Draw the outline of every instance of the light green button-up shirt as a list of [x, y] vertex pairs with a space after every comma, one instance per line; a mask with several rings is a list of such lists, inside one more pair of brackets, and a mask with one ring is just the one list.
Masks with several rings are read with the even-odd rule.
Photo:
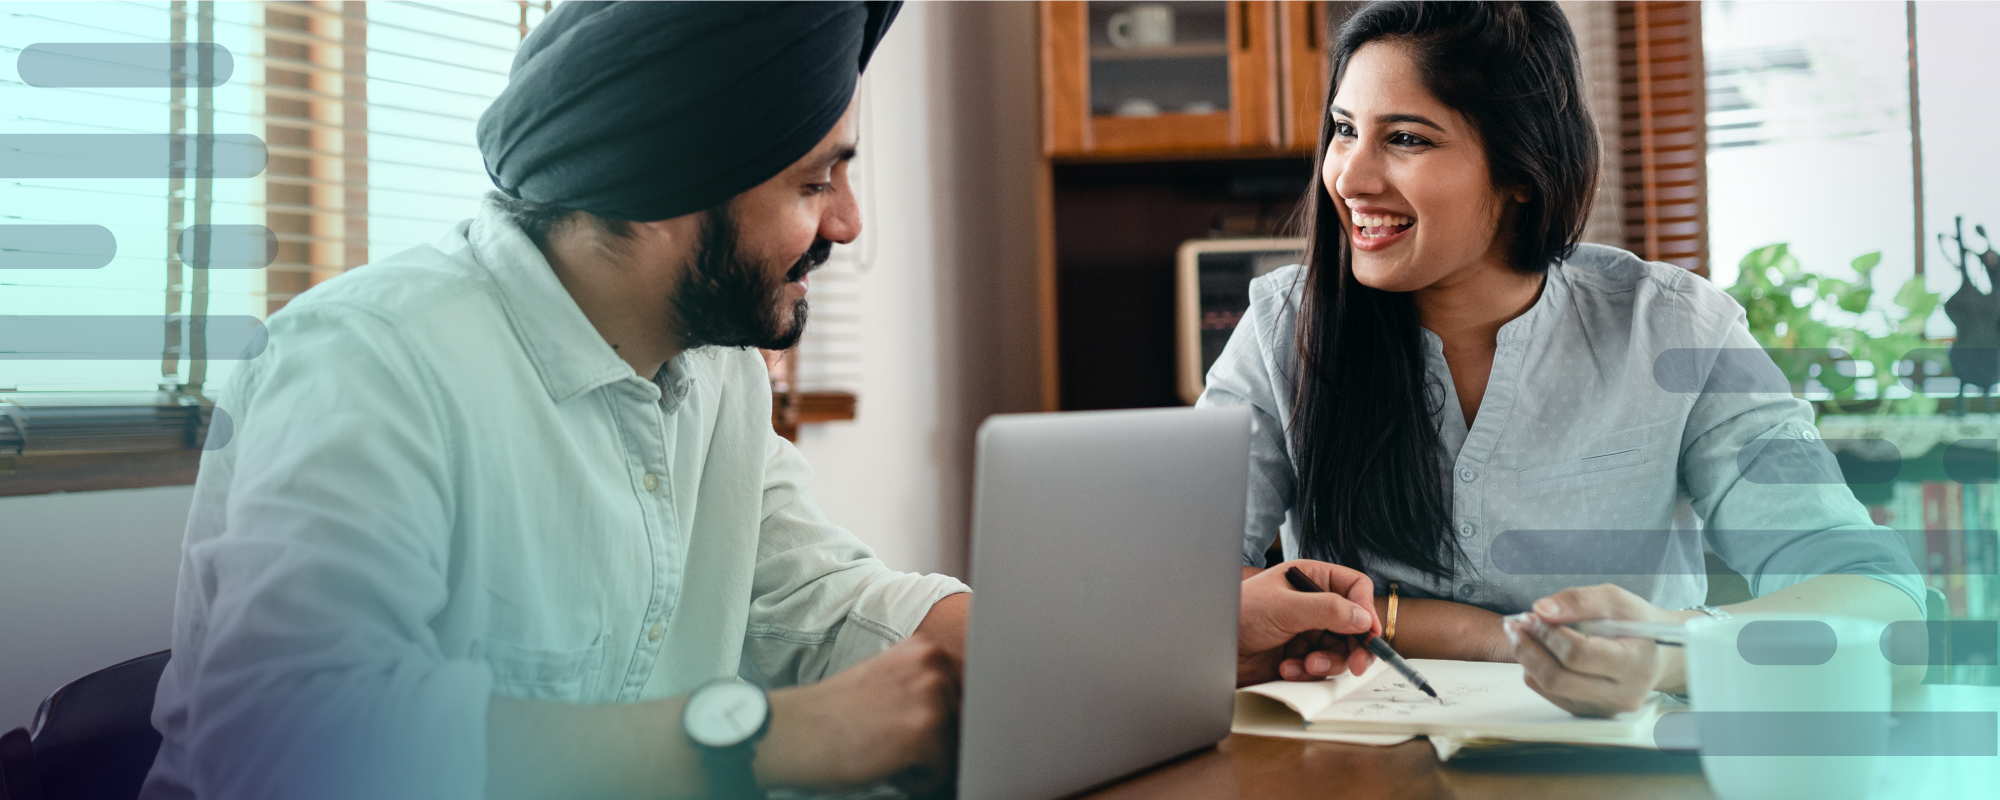
[[409, 250], [316, 287], [269, 320], [269, 348], [238, 371], [218, 401], [235, 426], [234, 440], [204, 456], [186, 536], [170, 661], [153, 714], [165, 740], [148, 785], [148, 797], [401, 796], [450, 799], [484, 794], [485, 710], [492, 695], [577, 703], [623, 703], [682, 694], [713, 678], [736, 675], [774, 687], [818, 680], [910, 635], [936, 600], [967, 588], [951, 577], [893, 572], [852, 534], [829, 523], [807, 493], [811, 470], [791, 444], [773, 434], [767, 372], [755, 352], [703, 348], [675, 358], [654, 381], [636, 376], [595, 331], [526, 236], [490, 205], [436, 244]]

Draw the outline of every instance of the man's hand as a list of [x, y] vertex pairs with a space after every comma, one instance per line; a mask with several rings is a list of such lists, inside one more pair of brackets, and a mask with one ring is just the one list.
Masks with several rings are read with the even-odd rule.
[[1658, 608], [1614, 583], [1567, 589], [1535, 602], [1532, 612], [1508, 618], [1502, 623], [1516, 659], [1524, 666], [1526, 684], [1560, 707], [1580, 716], [1606, 716], [1639, 708], [1668, 672], [1670, 654], [1649, 639], [1589, 637], [1563, 626], [1571, 622], [1608, 619], [1677, 623], [1685, 618]]
[[[1373, 583], [1365, 574], [1345, 567], [1312, 560], [1294, 560], [1259, 572], [1242, 581], [1239, 627], [1238, 686], [1277, 680], [1315, 680], [1347, 669], [1358, 675], [1370, 665], [1372, 656], [1346, 636], [1324, 636], [1322, 630], [1342, 634], [1365, 634], [1378, 629], [1373, 611]], [[1302, 592], [1292, 588], [1284, 575], [1288, 567], [1297, 567], [1327, 591], [1323, 593]]]
[[959, 689], [953, 660], [937, 644], [912, 638], [816, 684], [771, 692], [772, 719], [770, 732], [758, 748], [754, 767], [761, 785], [830, 790], [892, 778], [915, 795], [940, 786], [952, 774]]

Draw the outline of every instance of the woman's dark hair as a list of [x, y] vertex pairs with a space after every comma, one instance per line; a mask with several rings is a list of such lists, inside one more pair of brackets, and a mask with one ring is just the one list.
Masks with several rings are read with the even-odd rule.
[[[1449, 578], [1462, 555], [1445, 498], [1437, 414], [1444, 402], [1443, 388], [1427, 377], [1425, 347], [1416, 308], [1410, 295], [1365, 287], [1354, 278], [1346, 233], [1324, 183], [1315, 179], [1301, 211], [1308, 237], [1302, 304], [1295, 333], [1298, 358], [1291, 429], [1296, 460], [1296, 501], [1304, 556], [1362, 567], [1364, 558], [1392, 559], [1439, 578]], [[1504, 218], [1498, 235], [1508, 242], [1511, 267], [1537, 273], [1573, 251], [1586, 218], [1599, 170], [1598, 137], [1583, 98], [1576, 43], [1563, 14], [1554, 2], [1376, 2], [1361, 8], [1343, 25], [1336, 42], [1329, 105], [1355, 52], [1370, 42], [1393, 42], [1411, 53], [1424, 85], [1439, 101], [1460, 113], [1479, 132], [1495, 187], [1526, 189], [1530, 199]], [[1322, 175], [1332, 129], [1324, 115], [1314, 175]]]

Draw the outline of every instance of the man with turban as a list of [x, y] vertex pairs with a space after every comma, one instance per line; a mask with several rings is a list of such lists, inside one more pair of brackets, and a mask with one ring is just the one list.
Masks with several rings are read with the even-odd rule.
[[[267, 350], [235, 373], [217, 403], [237, 424], [233, 441], [204, 455], [186, 536], [172, 650], [153, 714], [164, 741], [143, 794], [146, 798], [758, 796], [766, 785], [832, 789], [896, 777], [921, 787], [946, 775], [969, 593], [954, 578], [894, 572], [853, 535], [829, 523], [806, 492], [811, 471], [793, 446], [773, 433], [767, 370], [751, 348], [785, 349], [801, 335], [808, 274], [860, 230], [846, 169], [859, 141], [854, 103], [858, 77], [897, 10], [896, 3], [567, 3], [559, 5], [522, 44], [507, 88], [478, 122], [478, 142], [498, 193], [434, 245], [408, 250], [315, 287], [269, 319]], [[1285, 611], [1243, 618], [1250, 677], [1304, 674], [1293, 633], [1370, 627], [1340, 595], [1292, 593], [1276, 573], [1246, 581], [1245, 607]], [[1364, 601], [1368, 579], [1321, 564], [1314, 577]]]

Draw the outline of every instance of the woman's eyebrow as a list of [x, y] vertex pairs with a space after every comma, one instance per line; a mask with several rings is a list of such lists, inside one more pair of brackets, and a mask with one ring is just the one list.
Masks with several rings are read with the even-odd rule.
[[[1417, 114], [1397, 113], [1379, 115], [1374, 119], [1378, 123], [1410, 123], [1422, 125], [1432, 128], [1442, 133], [1449, 133], [1444, 127], [1428, 118]], [[1355, 116], [1340, 107], [1330, 105], [1329, 110], [1334, 115], [1351, 118]]]

